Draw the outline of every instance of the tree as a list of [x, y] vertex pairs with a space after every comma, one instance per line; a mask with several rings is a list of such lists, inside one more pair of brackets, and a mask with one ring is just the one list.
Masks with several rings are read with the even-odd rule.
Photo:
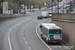
[[14, 3], [15, 3], [20, 6], [20, 5], [24, 4], [29, 6], [30, 5], [34, 5], [34, 7], [38, 7], [39, 6], [44, 7], [44, 1], [46, 1], [48, 6], [50, 6], [51, 0], [12, 0], [13, 2]]

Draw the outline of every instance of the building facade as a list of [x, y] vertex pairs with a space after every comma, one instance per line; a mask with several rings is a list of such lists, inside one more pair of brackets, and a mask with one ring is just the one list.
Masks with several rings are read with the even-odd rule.
[[[8, 14], [8, 0], [0, 0], [0, 14]], [[10, 2], [9, 1], [9, 3], [10, 3]]]

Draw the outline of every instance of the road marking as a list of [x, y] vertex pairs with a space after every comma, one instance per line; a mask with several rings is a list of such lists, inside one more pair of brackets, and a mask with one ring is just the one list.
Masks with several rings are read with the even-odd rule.
[[25, 42], [26, 44], [28, 43], [26, 42]]
[[32, 49], [30, 47], [27, 48]]
[[1, 29], [1, 28], [0, 27], [0, 29]]
[[37, 32], [39, 25], [46, 19], [42, 20], [37, 26], [36, 29], [36, 33], [39, 38], [49, 50], [52, 50], [41, 38], [39, 35], [39, 33]]
[[30, 19], [31, 19], [33, 18], [28, 18], [28, 19], [23, 21], [15, 26], [10, 30], [8, 34], [8, 38], [9, 46], [10, 50], [12, 50], [12, 48], [10, 38], [10, 34], [13, 29], [24, 22]]
[[25, 37], [22, 38], [25, 39]]

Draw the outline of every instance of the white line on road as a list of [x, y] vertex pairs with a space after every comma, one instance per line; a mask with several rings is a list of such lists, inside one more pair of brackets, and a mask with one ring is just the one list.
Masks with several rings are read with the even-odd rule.
[[25, 37], [22, 38], [25, 39]]
[[28, 43], [26, 42], [25, 42], [26, 44]]
[[27, 48], [32, 49], [30, 47]]
[[39, 26], [44, 20], [43, 20], [37, 25], [36, 30], [36, 34], [39, 38], [49, 50], [52, 50], [41, 38], [39, 35], [39, 32], [38, 34], [37, 30]]
[[8, 34], [8, 38], [9, 46], [10, 50], [12, 50], [12, 48], [10, 38], [10, 34], [13, 29], [24, 22], [30, 19], [33, 19], [31, 18], [28, 19], [23, 21], [15, 26], [10, 30]]

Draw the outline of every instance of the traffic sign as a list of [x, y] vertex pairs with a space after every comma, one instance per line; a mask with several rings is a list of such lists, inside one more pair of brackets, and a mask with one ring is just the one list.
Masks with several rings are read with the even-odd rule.
[[23, 7], [23, 9], [25, 5], [24, 4], [20, 6], [22, 6]]

